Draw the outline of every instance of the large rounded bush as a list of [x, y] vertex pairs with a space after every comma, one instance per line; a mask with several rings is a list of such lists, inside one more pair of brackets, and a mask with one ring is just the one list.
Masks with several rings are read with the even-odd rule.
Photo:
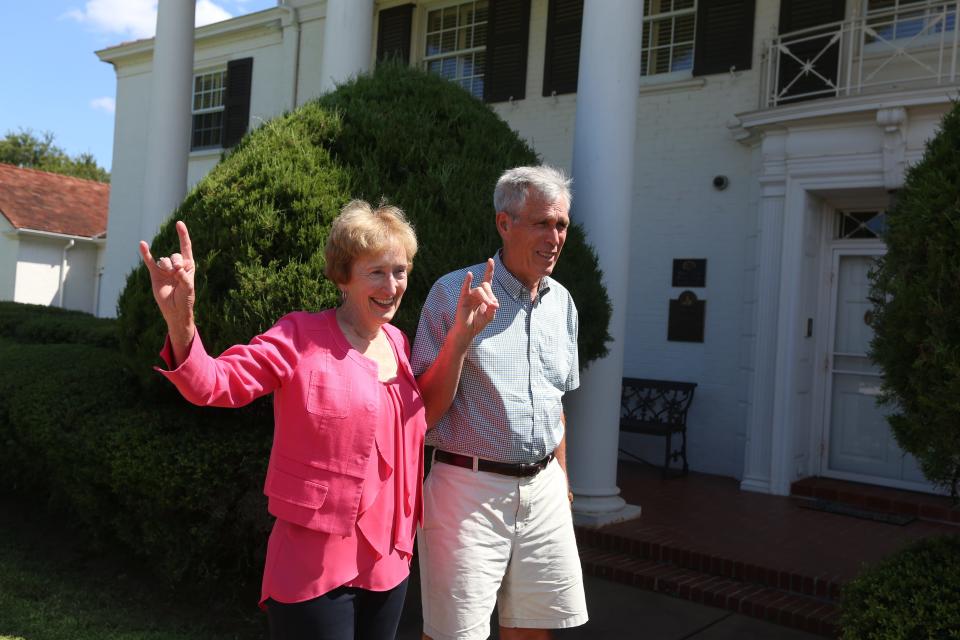
[[[233, 343], [244, 342], [293, 309], [317, 310], [336, 304], [335, 287], [323, 277], [323, 248], [331, 220], [351, 197], [377, 202], [383, 197], [407, 211], [417, 231], [421, 247], [396, 323], [412, 337], [415, 333], [419, 311], [432, 283], [446, 272], [487, 259], [501, 244], [495, 229], [492, 195], [497, 178], [508, 167], [539, 163], [535, 153], [492, 110], [449, 81], [401, 66], [387, 65], [255, 130], [197, 186], [152, 241], [155, 256], [168, 253], [178, 246], [172, 220], [183, 219], [191, 231], [198, 268], [197, 321], [209, 350], [216, 353]], [[571, 291], [581, 313], [581, 365], [605, 353], [610, 308], [596, 260], [579, 227], [572, 228], [555, 276]], [[146, 270], [141, 266], [132, 273], [118, 303], [122, 345], [141, 371], [149, 371], [166, 329], [153, 301]]]
[[922, 540], [894, 554], [863, 573], [844, 588], [841, 609], [842, 639], [847, 640], [907, 640], [960, 638], [960, 536], [953, 535]]
[[925, 476], [933, 483], [949, 488], [956, 499], [960, 473], [960, 285], [960, 104], [945, 117], [940, 131], [928, 144], [922, 161], [909, 170], [903, 189], [897, 195], [896, 203], [887, 214], [888, 230], [884, 236], [888, 249], [874, 274], [871, 296], [874, 306], [872, 357], [884, 370], [885, 401], [895, 408], [888, 420], [899, 445], [917, 458]]

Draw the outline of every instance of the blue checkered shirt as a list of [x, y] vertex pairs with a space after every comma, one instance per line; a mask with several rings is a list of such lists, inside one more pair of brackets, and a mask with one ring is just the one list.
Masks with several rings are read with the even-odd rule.
[[[499, 304], [495, 317], [468, 348], [458, 387], [452, 405], [433, 430], [427, 433], [427, 444], [452, 452], [508, 463], [530, 463], [541, 459], [554, 450], [563, 436], [561, 396], [579, 386], [577, 339], [578, 325], [577, 311], [569, 292], [549, 276], [542, 279], [535, 299], [531, 302], [530, 291], [505, 268], [498, 253], [495, 257], [495, 269], [492, 287]], [[472, 271], [474, 284], [481, 282], [487, 265], [482, 263], [445, 275], [434, 284], [423, 307], [411, 359], [414, 374], [418, 376], [428, 369], [437, 357], [445, 337], [454, 323], [457, 304], [466, 272]]]

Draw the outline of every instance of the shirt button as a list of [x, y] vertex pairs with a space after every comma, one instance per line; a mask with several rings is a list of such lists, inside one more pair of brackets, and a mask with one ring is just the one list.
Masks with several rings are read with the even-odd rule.
[[372, 412], [375, 410], [376, 406], [373, 402], [367, 402], [366, 407], [367, 411]]

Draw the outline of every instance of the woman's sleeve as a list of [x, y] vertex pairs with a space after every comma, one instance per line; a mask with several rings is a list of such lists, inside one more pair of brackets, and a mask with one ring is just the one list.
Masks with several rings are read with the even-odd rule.
[[[288, 315], [267, 331], [255, 337], [247, 345], [234, 345], [216, 359], [207, 354], [198, 331], [191, 343], [187, 358], [177, 367], [171, 370], [156, 369], [176, 386], [185, 399], [200, 406], [235, 407], [243, 406], [264, 395], [271, 393], [291, 378], [300, 356], [296, 341], [297, 323]], [[172, 350], [168, 338], [160, 354], [169, 368], [172, 362]]]

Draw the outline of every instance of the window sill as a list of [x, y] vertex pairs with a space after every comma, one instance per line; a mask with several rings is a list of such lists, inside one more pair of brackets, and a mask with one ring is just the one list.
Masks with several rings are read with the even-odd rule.
[[672, 73], [663, 77], [653, 76], [649, 76], [641, 79], [641, 84], [639, 90], [640, 96], [691, 90], [700, 90], [706, 83], [706, 79], [702, 77], [693, 78], [688, 74], [678, 77]]
[[224, 150], [222, 147], [210, 147], [206, 148], [203, 148], [191, 150], [189, 154], [189, 159], [200, 159], [212, 156], [220, 156]]

